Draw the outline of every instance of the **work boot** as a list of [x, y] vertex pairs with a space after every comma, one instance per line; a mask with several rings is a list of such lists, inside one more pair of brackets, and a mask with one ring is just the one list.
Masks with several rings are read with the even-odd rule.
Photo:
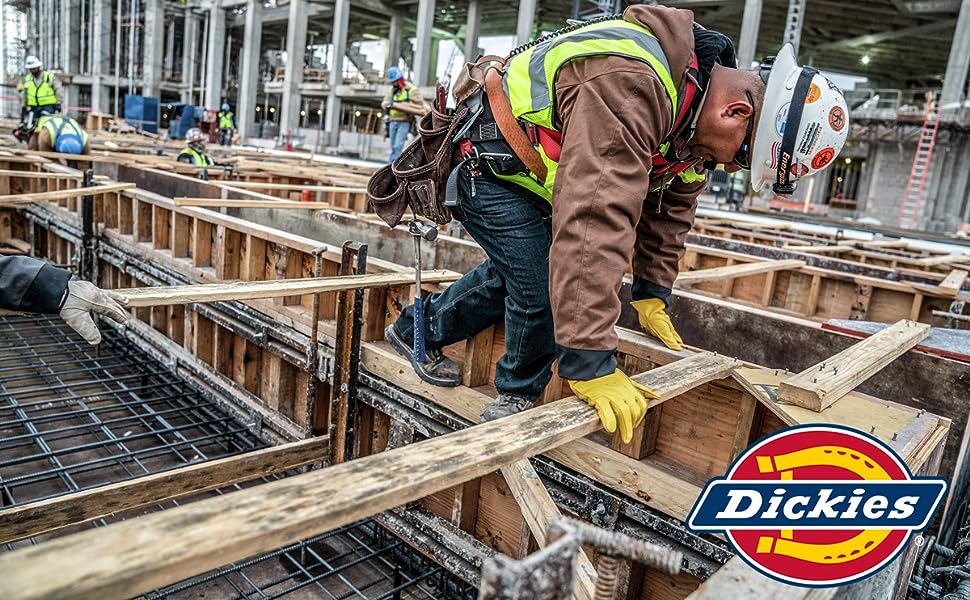
[[529, 408], [533, 405], [535, 401], [521, 396], [509, 394], [500, 393], [494, 401], [487, 406], [483, 411], [480, 418], [480, 423], [484, 423], [520, 412]]
[[413, 346], [411, 341], [405, 341], [396, 331], [392, 324], [385, 329], [385, 338], [395, 350], [408, 359], [415, 371], [421, 379], [433, 385], [445, 387], [454, 387], [461, 384], [462, 379], [460, 366], [448, 358], [439, 349], [426, 348], [426, 359], [424, 363], [419, 363], [413, 359]]

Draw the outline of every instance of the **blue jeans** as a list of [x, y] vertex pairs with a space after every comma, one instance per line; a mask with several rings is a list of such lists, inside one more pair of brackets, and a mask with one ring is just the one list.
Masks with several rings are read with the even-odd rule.
[[411, 121], [390, 121], [388, 125], [389, 143], [390, 141], [391, 151], [388, 162], [392, 162], [398, 158], [406, 144], [408, 135], [410, 131], [411, 125]]
[[[557, 354], [548, 288], [548, 260], [551, 241], [551, 219], [518, 194], [485, 177], [475, 178], [476, 195], [471, 196], [468, 172], [464, 170], [459, 178], [459, 206], [453, 209], [453, 214], [490, 257], [441, 293], [431, 294], [425, 301], [426, 346], [435, 349], [467, 339], [505, 320], [505, 352], [496, 365], [495, 386], [499, 392], [518, 395], [534, 400], [541, 394], [551, 377], [551, 366]], [[413, 338], [413, 306], [408, 306], [394, 324], [398, 334], [408, 341]]]

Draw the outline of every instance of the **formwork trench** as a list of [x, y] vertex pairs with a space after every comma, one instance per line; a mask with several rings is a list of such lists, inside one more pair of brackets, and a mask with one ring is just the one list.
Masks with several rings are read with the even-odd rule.
[[[138, 348], [136, 344], [111, 328], [102, 327], [104, 340], [97, 348], [87, 344], [55, 317], [8, 317], [0, 318], [0, 498], [3, 508], [17, 506], [205, 461], [248, 452], [269, 446], [242, 423], [166, 366]], [[366, 519], [147, 594], [146, 598], [251, 598], [462, 599], [475, 597], [475, 589], [425, 557], [374, 521]], [[162, 510], [209, 495], [229, 493], [248, 484], [237, 484], [203, 495], [162, 504], [58, 531], [56, 536], [155, 510]], [[53, 536], [44, 535], [4, 545], [2, 551], [40, 542]]]

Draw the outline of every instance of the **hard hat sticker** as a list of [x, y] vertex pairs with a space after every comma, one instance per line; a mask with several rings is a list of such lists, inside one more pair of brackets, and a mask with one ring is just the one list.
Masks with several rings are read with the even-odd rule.
[[834, 131], [839, 132], [845, 127], [845, 111], [839, 106], [834, 106], [829, 113], [828, 120], [830, 125]]
[[775, 127], [779, 135], [783, 135], [785, 130], [790, 106], [790, 102], [783, 105], [776, 114], [775, 119]]
[[887, 565], [903, 550], [913, 532], [927, 528], [947, 491], [947, 480], [936, 477], [914, 477], [897, 453], [878, 438], [848, 427], [833, 425], [803, 425], [783, 429], [756, 442], [733, 463], [725, 477], [709, 480], [689, 514], [687, 528], [697, 532], [723, 532], [738, 554], [755, 569], [785, 583], [808, 587], [829, 587], [843, 585], [869, 577]]
[[831, 147], [826, 147], [819, 151], [812, 159], [811, 164], [813, 169], [819, 170], [826, 166], [835, 156], [835, 150]]
[[811, 83], [810, 88], [805, 100], [805, 104], [811, 104], [818, 100], [821, 96], [821, 90], [819, 86], [815, 83]]

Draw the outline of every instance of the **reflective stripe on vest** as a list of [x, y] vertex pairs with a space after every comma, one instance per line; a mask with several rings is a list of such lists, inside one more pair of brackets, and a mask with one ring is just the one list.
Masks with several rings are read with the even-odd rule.
[[46, 129], [50, 136], [51, 142], [56, 148], [56, 142], [58, 137], [65, 133], [77, 135], [81, 139], [82, 147], [87, 144], [87, 134], [75, 120], [59, 116], [43, 116], [38, 123], [38, 127]]
[[24, 84], [26, 103], [28, 107], [53, 105], [57, 103], [55, 91], [52, 85], [54, 76], [52, 72], [48, 71], [43, 71], [41, 78], [41, 82], [38, 86], [30, 73], [25, 75]]
[[[391, 98], [392, 102], [409, 102], [411, 98], [411, 94], [414, 87], [412, 83], [406, 83], [403, 89], [398, 90], [395, 86]], [[392, 107], [388, 110], [389, 117], [393, 119], [405, 119], [409, 120], [413, 118], [413, 115], [396, 109]]]
[[190, 146], [188, 146], [180, 152], [180, 155], [187, 155], [192, 159], [192, 163], [197, 166], [209, 166], [210, 163], [207, 155], [199, 152]]
[[[554, 95], [555, 79], [563, 65], [577, 58], [608, 55], [626, 57], [646, 63], [658, 76], [664, 87], [671, 105], [672, 118], [670, 129], [677, 122], [678, 104], [678, 92], [669, 69], [669, 64], [658, 40], [648, 28], [620, 19], [592, 23], [574, 31], [557, 36], [526, 50], [510, 59], [507, 64], [503, 82], [514, 114], [518, 119], [555, 132]], [[496, 176], [522, 186], [551, 202], [558, 156], [553, 160], [541, 144], [537, 149], [548, 169], [544, 186], [528, 175]]]
[[229, 128], [229, 129], [233, 128], [233, 113], [230, 111], [226, 112], [221, 112], [218, 114], [219, 122], [219, 128], [224, 129]]

